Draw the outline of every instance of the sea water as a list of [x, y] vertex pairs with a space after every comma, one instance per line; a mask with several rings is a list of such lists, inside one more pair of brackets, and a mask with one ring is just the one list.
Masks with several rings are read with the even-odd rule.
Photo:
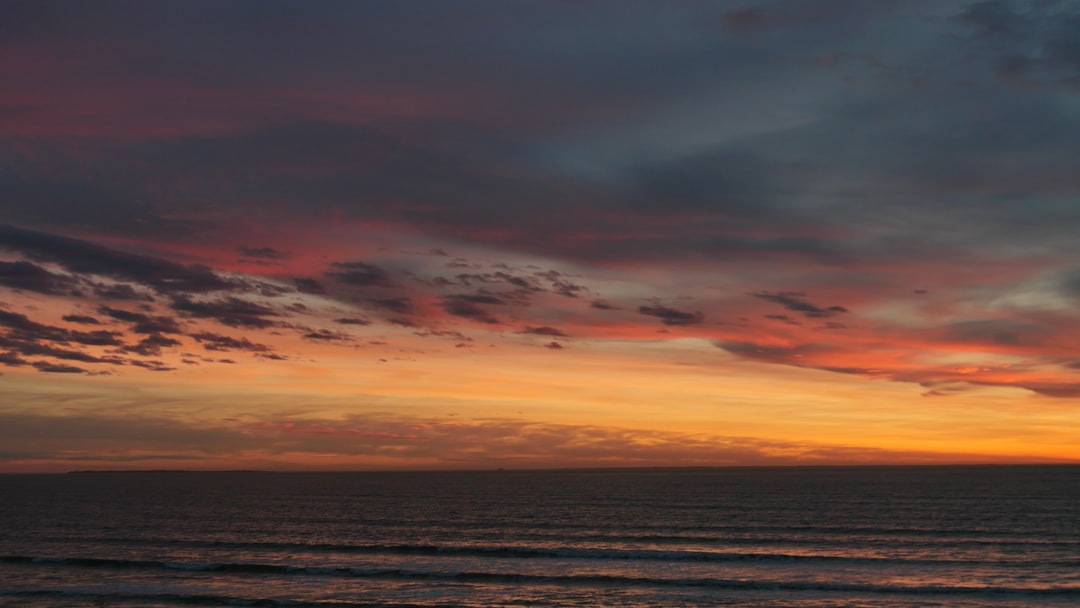
[[994, 467], [873, 467], [363, 473], [162, 472], [82, 473], [55, 475], [0, 475], [0, 606], [43, 607], [315, 606], [485, 606], [987, 607], [1080, 606], [1080, 466]]

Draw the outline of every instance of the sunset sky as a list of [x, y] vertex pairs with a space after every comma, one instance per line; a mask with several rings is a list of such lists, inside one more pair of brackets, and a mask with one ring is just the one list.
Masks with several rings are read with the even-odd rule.
[[709, 465], [1080, 462], [1080, 5], [1072, 1], [614, 1], [184, 2], [1, 2], [0, 48], [0, 471], [159, 468], [363, 469]]

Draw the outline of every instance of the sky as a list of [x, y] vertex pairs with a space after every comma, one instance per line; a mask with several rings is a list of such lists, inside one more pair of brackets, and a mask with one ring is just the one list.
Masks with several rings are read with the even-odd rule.
[[1003, 0], [487, 1], [1, 1], [0, 42], [0, 472], [179, 468], [304, 470], [1080, 462], [1080, 29], [1080, 4], [1065, 0]]

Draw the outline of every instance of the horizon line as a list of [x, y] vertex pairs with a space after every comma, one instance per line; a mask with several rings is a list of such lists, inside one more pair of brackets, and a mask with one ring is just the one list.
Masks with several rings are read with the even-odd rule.
[[967, 468], [1080, 467], [1080, 461], [1063, 461], [1059, 462], [975, 463], [930, 463], [870, 464], [866, 463], [850, 464], [780, 464], [758, 465], [714, 465], [603, 467], [554, 467], [520, 468], [499, 467], [491, 468], [422, 468], [352, 469], [115, 469], [77, 469], [65, 471], [3, 471], [0, 475], [43, 475], [161, 473], [169, 474], [202, 473], [309, 474], [375, 474], [398, 473], [523, 473], [546, 472], [598, 472], [726, 470], [824, 469], [870, 469]]

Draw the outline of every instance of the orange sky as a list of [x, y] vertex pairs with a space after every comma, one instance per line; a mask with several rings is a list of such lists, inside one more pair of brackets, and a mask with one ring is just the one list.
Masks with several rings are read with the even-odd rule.
[[[551, 297], [551, 304], [482, 304], [497, 324], [447, 314], [435, 300], [423, 304], [424, 284], [413, 270], [412, 298], [422, 310], [403, 317], [417, 320], [412, 328], [389, 323], [376, 305], [347, 303], [340, 297], [294, 293], [265, 298], [274, 326], [237, 328], [218, 320], [180, 313], [181, 332], [165, 334], [181, 343], [154, 356], [158, 371], [108, 361], [124, 348], [83, 344], [78, 351], [102, 362], [55, 359], [58, 364], [73, 363], [86, 373], [46, 373], [25, 364], [5, 369], [3, 389], [9, 458], [1, 465], [7, 471], [64, 470], [90, 468], [437, 468], [1072, 461], [1076, 456], [1078, 414], [1071, 399], [1044, 395], [1014, 384], [1062, 384], [1063, 373], [1039, 361], [1039, 352], [939, 340], [930, 332], [874, 329], [875, 304], [869, 299], [844, 315], [846, 328], [825, 330], [816, 321], [798, 326], [772, 319], [666, 325], [637, 310], [597, 310], [588, 302], [626, 302], [619, 290], [643, 289], [626, 276], [613, 281], [603, 269], [606, 299]], [[144, 337], [106, 311], [169, 315], [155, 300], [132, 304], [12, 290], [4, 297], [7, 309], [51, 328], [112, 330], [128, 345]], [[723, 293], [683, 308], [725, 309], [736, 300], [769, 314], [771, 301], [753, 293]], [[222, 350], [207, 350], [206, 333], [238, 341]], [[82, 313], [99, 321], [94, 326], [63, 320]], [[368, 325], [334, 323], [341, 318], [370, 320]], [[919, 310], [921, 295], [912, 295], [907, 306]], [[322, 330], [332, 339], [303, 337]], [[253, 274], [234, 274], [249, 281], [264, 280]], [[758, 350], [735, 347], [753, 341]]]

